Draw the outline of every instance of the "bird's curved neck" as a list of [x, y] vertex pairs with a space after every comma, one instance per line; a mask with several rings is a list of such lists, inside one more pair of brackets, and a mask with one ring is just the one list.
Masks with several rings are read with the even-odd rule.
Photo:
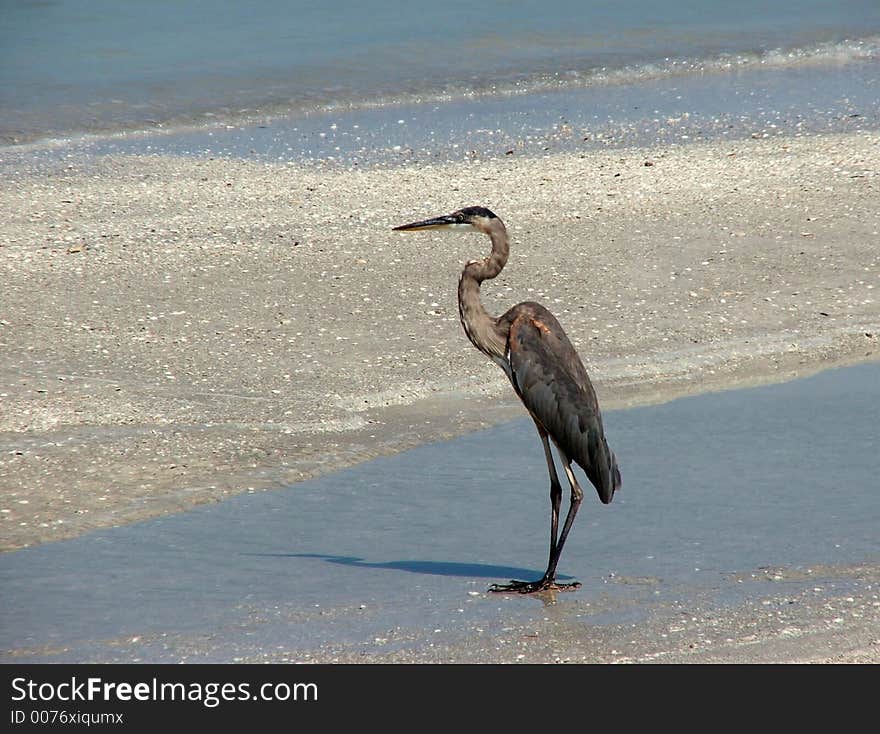
[[460, 318], [466, 334], [475, 347], [494, 359], [505, 358], [507, 335], [498, 323], [498, 319], [487, 313], [480, 300], [480, 285], [485, 280], [495, 278], [505, 266], [509, 255], [509, 240], [504, 224], [498, 218], [492, 219], [487, 232], [492, 244], [491, 253], [486, 258], [468, 262], [462, 272], [459, 283], [458, 298]]

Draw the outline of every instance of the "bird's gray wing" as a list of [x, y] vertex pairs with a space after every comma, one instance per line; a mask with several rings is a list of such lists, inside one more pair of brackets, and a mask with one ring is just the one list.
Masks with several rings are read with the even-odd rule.
[[579, 357], [556, 319], [544, 309], [538, 311], [529, 309], [512, 320], [508, 340], [508, 356], [514, 388], [534, 419], [542, 425], [562, 452], [582, 467], [604, 504], [610, 502], [621, 481], [616, 459], [605, 438], [602, 420], [595, 392]]

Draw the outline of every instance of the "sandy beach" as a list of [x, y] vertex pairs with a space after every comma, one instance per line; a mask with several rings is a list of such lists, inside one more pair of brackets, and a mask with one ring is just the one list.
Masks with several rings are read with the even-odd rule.
[[393, 169], [337, 171], [223, 160], [131, 157], [8, 175], [2, 181], [0, 204], [7, 217], [0, 239], [2, 277], [0, 395], [2, 549], [21, 547], [222, 499], [232, 493], [270, 489], [372, 457], [522, 414], [501, 372], [471, 347], [461, 331], [454, 298], [462, 261], [483, 254], [486, 244], [478, 235], [393, 234], [392, 225], [474, 204], [489, 206], [507, 222], [514, 242], [506, 272], [483, 288], [488, 309], [499, 313], [520, 300], [540, 300], [555, 312], [583, 356], [606, 408], [668, 398], [677, 394], [787, 378], [835, 364], [876, 357], [880, 325], [879, 134], [861, 134], [712, 143], [671, 148], [439, 164], [414, 161]]
[[[144, 156], [79, 159], [7, 173], [0, 181], [2, 293], [0, 297], [0, 549], [11, 550], [176, 511], [244, 492], [268, 491], [350, 464], [522, 415], [502, 373], [471, 347], [461, 331], [454, 297], [460, 266], [487, 248], [479, 235], [394, 234], [392, 226], [469, 205], [487, 206], [506, 221], [513, 239], [511, 260], [501, 277], [483, 287], [484, 301], [497, 314], [520, 300], [539, 300], [553, 310], [582, 354], [605, 408], [666, 400], [676, 395], [786, 379], [838, 364], [877, 358], [880, 335], [880, 133], [860, 133], [720, 141], [668, 147], [447, 162], [404, 160], [397, 166], [347, 170], [231, 160]], [[847, 660], [873, 660], [865, 651], [848, 653]]]

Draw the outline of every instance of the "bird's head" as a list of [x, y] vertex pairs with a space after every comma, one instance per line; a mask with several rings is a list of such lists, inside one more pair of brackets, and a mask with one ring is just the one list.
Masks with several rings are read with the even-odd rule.
[[494, 213], [483, 207], [476, 206], [461, 209], [449, 214], [394, 227], [394, 231], [412, 231], [434, 229], [465, 229], [488, 233], [493, 224], [500, 222]]

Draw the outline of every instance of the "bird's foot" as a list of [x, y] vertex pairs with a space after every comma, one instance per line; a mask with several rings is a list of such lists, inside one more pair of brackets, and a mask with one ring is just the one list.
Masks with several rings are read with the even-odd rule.
[[557, 582], [555, 579], [546, 577], [536, 581], [530, 582], [513, 580], [508, 584], [491, 584], [488, 591], [495, 593], [511, 593], [530, 594], [539, 592], [554, 591], [571, 591], [575, 590], [581, 586], [580, 582], [564, 583]]

